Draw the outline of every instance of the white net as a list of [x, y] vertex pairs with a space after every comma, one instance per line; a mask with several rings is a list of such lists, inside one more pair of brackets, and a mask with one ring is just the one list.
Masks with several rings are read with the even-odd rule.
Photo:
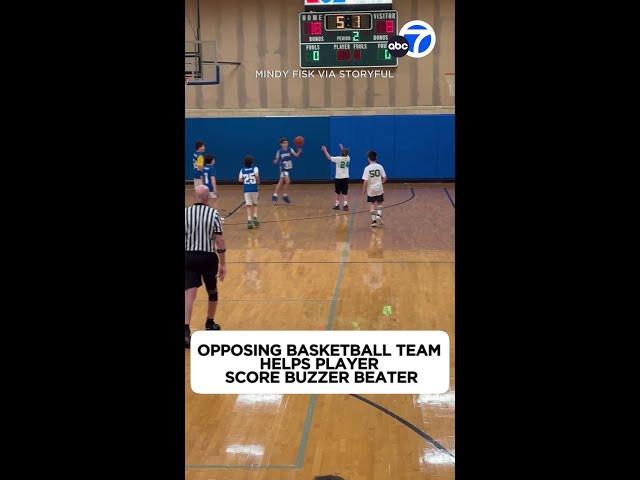
[[451, 96], [455, 96], [455, 73], [446, 73], [445, 76], [449, 90], [450, 97]]

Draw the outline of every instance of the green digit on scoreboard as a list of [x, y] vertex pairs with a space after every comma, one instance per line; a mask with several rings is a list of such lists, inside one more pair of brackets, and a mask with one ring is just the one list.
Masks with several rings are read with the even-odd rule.
[[390, 59], [391, 57], [387, 49], [382, 49], [384, 50], [378, 49], [377, 54], [378, 61], [379, 60]]
[[314, 50], [313, 53], [313, 60], [315, 61], [319, 61], [320, 52], [318, 50]]

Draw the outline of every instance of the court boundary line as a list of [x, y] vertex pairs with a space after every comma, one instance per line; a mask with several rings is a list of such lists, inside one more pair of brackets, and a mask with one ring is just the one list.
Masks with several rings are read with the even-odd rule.
[[316, 402], [317, 396], [316, 394], [312, 394], [310, 398], [309, 404], [307, 410], [301, 438], [296, 459], [296, 468], [302, 468], [303, 464], [304, 457], [306, 453], [307, 444], [310, 431], [311, 424]]
[[[351, 237], [355, 215], [352, 215], [349, 222], [346, 240], [344, 244], [340, 265], [332, 299], [332, 301], [325, 330], [331, 330], [337, 305], [337, 300], [342, 281], [344, 267], [349, 250]], [[357, 198], [355, 202], [358, 202]]]
[[393, 412], [362, 396], [355, 394], [350, 394], [348, 395], [370, 405], [398, 421], [406, 426], [415, 432], [437, 449], [442, 452], [450, 456], [455, 460], [455, 456], [439, 443], [417, 427], [403, 418]]
[[446, 194], [449, 199], [449, 200], [455, 210], [455, 203], [449, 193], [446, 187], [445, 186], [444, 190]]
[[[354, 220], [356, 216], [351, 216], [346, 239], [342, 254], [342, 260], [340, 265], [329, 312], [325, 330], [331, 330], [337, 305], [337, 302], [342, 281], [344, 266], [349, 249]], [[310, 400], [304, 425], [303, 432], [299, 446], [298, 453], [296, 460], [296, 464], [298, 468], [302, 468], [307, 446], [308, 439], [317, 396], [316, 394], [312, 394]], [[355, 203], [357, 206], [358, 200]]]
[[[225, 216], [226, 215], [221, 214], [225, 219], [230, 217], [231, 216], [244, 205], [245, 205], [245, 202], [243, 201], [232, 211]], [[221, 210], [229, 211], [225, 209], [219, 209], [218, 212], [220, 213], [223, 211]], [[233, 223], [232, 225], [234, 225]]]

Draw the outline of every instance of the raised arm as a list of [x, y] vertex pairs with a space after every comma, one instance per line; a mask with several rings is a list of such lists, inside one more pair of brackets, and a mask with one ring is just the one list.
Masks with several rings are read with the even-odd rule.
[[324, 153], [328, 161], [333, 161], [331, 160], [331, 156], [328, 152], [325, 145], [324, 144], [321, 148], [321, 149]]

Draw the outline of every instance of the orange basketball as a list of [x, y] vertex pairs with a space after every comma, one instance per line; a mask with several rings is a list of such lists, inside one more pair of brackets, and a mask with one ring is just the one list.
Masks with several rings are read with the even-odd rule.
[[294, 142], [297, 147], [302, 147], [304, 144], [304, 138], [301, 136], [297, 136], [296, 138], [295, 136]]

